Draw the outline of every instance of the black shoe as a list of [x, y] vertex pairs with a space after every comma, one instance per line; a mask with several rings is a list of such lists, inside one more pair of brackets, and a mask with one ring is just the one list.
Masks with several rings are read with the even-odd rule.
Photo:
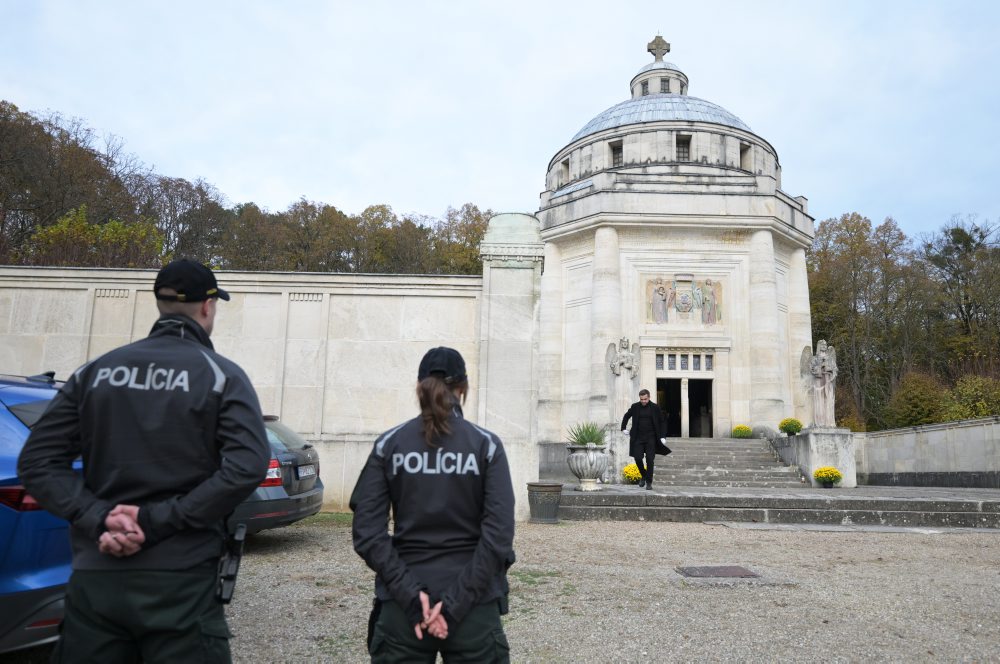
[[639, 488], [643, 488], [646, 484], [645, 479], [640, 479], [639, 483], [638, 484]]
[[650, 480], [649, 482], [647, 482], [645, 487], [647, 491], [648, 490], [652, 490], [652, 484]]

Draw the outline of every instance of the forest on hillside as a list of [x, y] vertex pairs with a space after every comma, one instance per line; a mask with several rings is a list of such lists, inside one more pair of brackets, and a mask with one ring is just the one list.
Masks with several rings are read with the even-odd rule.
[[[328, 204], [300, 198], [281, 211], [271, 211], [252, 202], [231, 203], [210, 182], [157, 174], [126, 150], [121, 138], [98, 135], [81, 120], [23, 112], [10, 102], [0, 101], [0, 265], [27, 265], [156, 268], [175, 257], [189, 256], [219, 269], [244, 270], [421, 274], [480, 274], [478, 247], [493, 212], [470, 203], [446, 210], [442, 216], [398, 215], [386, 204], [373, 204], [355, 216]], [[1000, 246], [997, 223], [971, 215], [944, 220], [939, 230], [920, 238], [908, 237], [891, 217], [876, 224], [857, 211], [819, 222], [808, 260], [813, 336], [837, 347], [837, 423], [857, 430], [878, 429], [1000, 414]]]
[[0, 264], [151, 268], [185, 255], [221, 269], [244, 270], [436, 274], [479, 274], [482, 268], [477, 249], [493, 211], [469, 203], [446, 210], [442, 216], [398, 215], [385, 204], [373, 204], [356, 215], [346, 214], [333, 205], [301, 199], [281, 211], [270, 211], [252, 202], [231, 203], [209, 182], [157, 174], [126, 150], [122, 140], [113, 136], [100, 137], [80, 120], [53, 114], [43, 117], [23, 112], [9, 102], [0, 101]]

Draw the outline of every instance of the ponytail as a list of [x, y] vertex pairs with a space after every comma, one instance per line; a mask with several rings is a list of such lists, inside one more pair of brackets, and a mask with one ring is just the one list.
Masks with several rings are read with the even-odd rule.
[[429, 446], [438, 447], [435, 441], [450, 433], [448, 419], [454, 407], [459, 400], [464, 403], [468, 387], [468, 380], [448, 385], [439, 376], [431, 375], [419, 382], [416, 391], [421, 410], [421, 416], [425, 441]]

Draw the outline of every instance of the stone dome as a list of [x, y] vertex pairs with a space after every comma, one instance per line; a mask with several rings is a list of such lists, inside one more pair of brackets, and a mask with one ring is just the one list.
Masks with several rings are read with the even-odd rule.
[[660, 121], [687, 121], [715, 123], [750, 132], [750, 128], [739, 118], [720, 106], [699, 98], [680, 94], [663, 94], [657, 93], [624, 101], [602, 112], [587, 123], [573, 138], [571, 143], [587, 136], [604, 130], [627, 125]]
[[641, 123], [665, 121], [676, 121], [712, 123], [750, 132], [750, 128], [740, 119], [722, 107], [703, 99], [687, 96], [688, 82], [687, 76], [675, 64], [664, 61], [663, 57], [671, 48], [659, 35], [648, 46], [648, 51], [655, 56], [654, 62], [644, 65], [630, 82], [631, 98], [606, 110], [592, 119], [573, 138], [571, 143], [604, 130]]
[[655, 69], [665, 69], [680, 72], [680, 68], [676, 65], [672, 63], [660, 60], [648, 64], [641, 68], [638, 74], [642, 74]]

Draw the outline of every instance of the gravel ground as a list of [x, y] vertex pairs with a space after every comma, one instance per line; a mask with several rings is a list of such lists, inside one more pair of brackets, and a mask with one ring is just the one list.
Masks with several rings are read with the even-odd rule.
[[[765, 661], [1000, 661], [1000, 534], [993, 532], [947, 531], [939, 533], [827, 532], [759, 529], [683, 523], [564, 522], [557, 525], [519, 524], [516, 537], [517, 564], [511, 569], [511, 612], [504, 620], [515, 662]], [[229, 611], [234, 659], [239, 662], [367, 662], [364, 641], [374, 576], [350, 548], [349, 516], [323, 514], [289, 528], [255, 535], [248, 544], [234, 601]], [[677, 574], [676, 566], [741, 565], [761, 575], [757, 580], [691, 580]]]

